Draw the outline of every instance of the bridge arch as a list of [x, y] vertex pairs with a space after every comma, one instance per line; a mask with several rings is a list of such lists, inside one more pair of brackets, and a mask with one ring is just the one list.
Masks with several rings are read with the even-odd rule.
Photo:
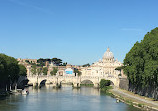
[[95, 83], [91, 80], [87, 79], [83, 80], [82, 79], [81, 84], [93, 84]]
[[110, 85], [113, 86], [114, 86], [114, 82], [110, 80]]
[[72, 85], [73, 83], [73, 81], [72, 80], [68, 80], [62, 79], [64, 80], [60, 80], [59, 83], [62, 84], [68, 84]]
[[41, 80], [39, 83], [40, 86], [42, 86], [46, 84], [47, 79], [43, 79], [45, 80]]
[[[100, 81], [103, 79], [105, 80], [109, 80], [110, 82], [110, 86], [114, 86], [118, 87], [119, 82], [116, 78], [100, 78]], [[99, 83], [100, 83], [100, 82], [99, 82]]]
[[62, 77], [50, 76], [29, 76], [27, 77], [29, 81], [28, 85], [29, 84], [31, 84], [36, 85], [38, 82], [38, 86], [43, 80], [47, 80], [46, 83], [50, 84], [48, 83], [56, 84], [61, 82], [62, 83], [73, 83], [74, 85], [78, 84], [87, 83], [93, 83], [95, 88], [96, 85], [96, 87], [99, 86], [101, 78], [102, 79], [109, 80], [111, 81], [111, 85], [113, 85], [117, 87], [119, 87], [119, 78], [111, 77], [105, 77], [89, 76], [85, 76], [75, 77], [71, 77], [65, 76], [67, 77], [63, 76], [64, 77], [60, 76]]

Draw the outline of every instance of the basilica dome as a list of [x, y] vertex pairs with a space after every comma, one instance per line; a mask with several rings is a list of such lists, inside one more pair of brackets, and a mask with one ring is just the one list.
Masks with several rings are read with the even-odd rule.
[[106, 52], [104, 54], [103, 59], [113, 59], [114, 57], [113, 53], [111, 52], [109, 48], [107, 48]]

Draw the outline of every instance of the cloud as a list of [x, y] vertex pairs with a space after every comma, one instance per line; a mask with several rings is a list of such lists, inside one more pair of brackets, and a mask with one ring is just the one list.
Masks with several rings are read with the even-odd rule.
[[18, 5], [28, 7], [36, 10], [42, 12], [46, 14], [48, 14], [52, 15], [54, 13], [52, 11], [45, 9], [41, 7], [36, 6], [31, 4], [29, 4], [25, 2], [23, 2], [19, 0], [8, 0], [11, 2], [18, 4]]

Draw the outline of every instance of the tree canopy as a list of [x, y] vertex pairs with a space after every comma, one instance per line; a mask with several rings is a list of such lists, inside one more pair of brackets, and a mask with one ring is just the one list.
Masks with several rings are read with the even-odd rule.
[[102, 89], [107, 87], [108, 85], [109, 87], [111, 83], [110, 80], [101, 79], [100, 84], [100, 88]]
[[77, 76], [81, 76], [82, 74], [79, 70], [75, 68], [74, 71], [75, 74], [77, 74]]
[[58, 70], [58, 69], [54, 67], [52, 71], [49, 73], [53, 76], [54, 75], [56, 75], [56, 74]]
[[88, 63], [83, 65], [81, 66], [83, 67], [89, 67], [91, 65]]
[[0, 54], [0, 88], [2, 88], [6, 87], [6, 84], [10, 83], [10, 84], [17, 81], [20, 75], [25, 76], [26, 74], [26, 69], [23, 65], [19, 65], [17, 60], [15, 58], [8, 56], [4, 54]]
[[27, 71], [24, 65], [19, 64], [19, 70], [20, 68], [19, 75], [24, 76], [28, 75], [27, 74]]
[[147, 33], [144, 38], [141, 42], [136, 42], [129, 52], [127, 53], [125, 58], [124, 61], [124, 67], [125, 65], [124, 71], [128, 78], [131, 85], [132, 84], [134, 87], [136, 91], [139, 88], [147, 88], [151, 86], [154, 88], [156, 88], [158, 85], [158, 28], [156, 28], [149, 32]]
[[47, 67], [44, 67], [42, 71], [43, 73], [43, 75], [47, 75], [48, 69]]
[[41, 58], [36, 61], [42, 66], [44, 66], [46, 61], [50, 62], [48, 63], [52, 62], [58, 66], [63, 65], [66, 65], [68, 63], [64, 63], [62, 64], [62, 60], [58, 58], [53, 58], [51, 59], [47, 58], [45, 59]]

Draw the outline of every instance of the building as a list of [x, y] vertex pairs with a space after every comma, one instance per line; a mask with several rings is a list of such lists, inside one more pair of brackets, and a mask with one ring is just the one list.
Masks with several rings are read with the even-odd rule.
[[82, 76], [91, 76], [110, 77], [118, 78], [118, 77], [121, 72], [117, 70], [114, 70], [118, 67], [123, 66], [123, 64], [116, 59], [116, 61], [113, 54], [108, 47], [105, 53], [104, 52], [103, 58], [91, 65], [92, 66], [86, 67], [82, 67], [81, 72], [82, 72]]
[[37, 64], [37, 59], [24, 59], [18, 58], [17, 61], [19, 61], [20, 64], [29, 63], [33, 63]]
[[48, 70], [48, 75], [51, 75], [50, 72], [53, 71], [54, 67], [55, 68], [59, 71], [57, 71], [57, 76], [75, 76], [74, 69], [74, 67], [72, 65], [68, 64], [65, 66], [57, 66], [49, 65]]

